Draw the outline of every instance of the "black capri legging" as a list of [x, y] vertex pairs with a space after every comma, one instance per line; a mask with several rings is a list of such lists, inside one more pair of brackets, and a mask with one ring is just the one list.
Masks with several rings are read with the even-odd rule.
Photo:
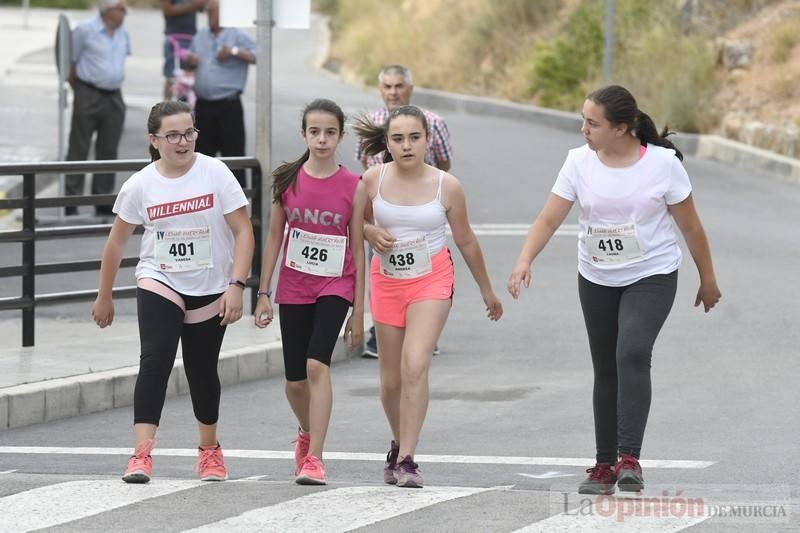
[[[221, 295], [191, 296], [180, 294], [160, 282], [149, 280], [140, 280], [137, 290], [137, 308], [141, 348], [140, 365], [134, 392], [134, 423], [146, 423], [158, 425], [163, 407], [169, 378], [176, 356], [178, 341], [181, 341], [184, 368], [188, 383], [195, 416], [201, 423], [208, 425], [217, 423], [221, 390], [217, 369], [219, 354], [226, 327], [220, 325], [221, 318], [213, 311]], [[202, 320], [191, 323], [193, 311]], [[143, 288], [143, 282], [150, 288]]]
[[314, 359], [330, 367], [332, 354], [350, 305], [348, 301], [338, 296], [321, 296], [314, 304], [279, 304], [279, 313], [286, 381], [301, 381], [307, 379], [307, 359]]
[[672, 307], [677, 287], [677, 270], [671, 273], [649, 276], [625, 287], [612, 287], [595, 284], [579, 275], [579, 294], [588, 335], [594, 371], [593, 406], [594, 410], [597, 463], [614, 463], [619, 455], [631, 455], [639, 457], [651, 402], [651, 362], [654, 343]]

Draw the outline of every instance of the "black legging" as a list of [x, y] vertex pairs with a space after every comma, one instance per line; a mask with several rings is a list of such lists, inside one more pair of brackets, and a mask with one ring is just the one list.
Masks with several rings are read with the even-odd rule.
[[594, 411], [597, 463], [614, 463], [619, 455], [631, 455], [639, 457], [651, 401], [651, 379], [650, 374], [653, 344], [669, 313], [675, 297], [677, 282], [677, 270], [669, 274], [649, 276], [625, 287], [611, 287], [592, 283], [579, 275], [579, 294], [588, 335], [594, 371], [593, 407]]
[[[176, 304], [157, 294], [137, 287], [137, 308], [141, 348], [140, 365], [134, 392], [134, 423], [146, 423], [158, 425], [163, 407], [169, 378], [176, 356], [178, 341], [181, 341], [184, 368], [188, 383], [195, 416], [202, 423], [208, 425], [217, 423], [221, 390], [217, 369], [219, 354], [226, 327], [220, 326], [221, 318], [216, 315], [206, 321], [192, 324], [184, 324], [184, 313]], [[219, 298], [220, 294], [202, 296], [191, 296], [181, 295], [188, 310], [201, 308]]]

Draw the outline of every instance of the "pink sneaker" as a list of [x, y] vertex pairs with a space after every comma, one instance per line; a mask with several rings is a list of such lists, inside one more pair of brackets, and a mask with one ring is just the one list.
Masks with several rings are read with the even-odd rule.
[[295, 464], [296, 462], [295, 476], [299, 475], [299, 473], [303, 465], [305, 458], [308, 454], [310, 445], [311, 434], [304, 432], [298, 427], [298, 433], [294, 442], [295, 446]]
[[299, 473], [295, 480], [297, 484], [304, 485], [326, 485], [325, 470], [323, 463], [315, 456], [310, 454], [306, 456]]
[[198, 460], [197, 469], [201, 481], [223, 481], [228, 479], [227, 471], [225, 466], [221, 447], [218, 442], [217, 446], [198, 447]]
[[130, 458], [126, 469], [123, 475], [122, 480], [128, 483], [146, 483], [150, 481], [152, 470], [152, 463], [151, 452], [156, 443], [153, 439], [148, 439], [136, 446], [134, 453]]

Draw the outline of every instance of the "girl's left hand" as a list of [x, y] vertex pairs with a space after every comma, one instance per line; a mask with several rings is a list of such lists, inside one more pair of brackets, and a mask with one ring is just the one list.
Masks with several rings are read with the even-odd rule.
[[501, 317], [503, 313], [503, 309], [502, 304], [497, 296], [494, 291], [490, 291], [488, 294], [482, 295], [484, 302], [486, 306], [487, 314], [488, 318], [493, 321], [498, 321]]
[[702, 303], [705, 311], [707, 313], [718, 303], [721, 298], [721, 293], [715, 280], [710, 282], [702, 283], [699, 288], [694, 306], [697, 307]]
[[232, 324], [237, 321], [242, 317], [243, 305], [243, 289], [234, 285], [230, 285], [221, 298], [219, 315], [222, 319], [220, 323], [221, 326]]
[[353, 313], [346, 322], [344, 336], [346, 342], [349, 350], [352, 350], [361, 344], [364, 336], [364, 319], [362, 313]]

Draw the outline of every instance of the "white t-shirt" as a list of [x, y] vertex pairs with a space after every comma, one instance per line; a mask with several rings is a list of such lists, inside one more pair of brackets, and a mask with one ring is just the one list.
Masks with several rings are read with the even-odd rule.
[[[153, 163], [131, 176], [123, 185], [117, 197], [113, 210], [125, 222], [144, 226], [145, 232], [142, 237], [138, 264], [135, 273], [137, 279], [150, 278], [164, 282], [179, 293], [196, 296], [220, 293], [227, 289], [233, 260], [234, 238], [224, 216], [249, 203], [240, 185], [226, 165], [214, 158], [197, 153], [194, 164], [186, 174], [177, 178], [166, 178], [159, 173]], [[188, 246], [203, 257], [202, 267], [180, 272], [181, 264], [168, 262], [184, 260]], [[164, 242], [164, 234], [176, 236], [177, 240]], [[201, 239], [191, 242], [194, 234], [203, 235]]]
[[589, 281], [606, 286], [625, 286], [651, 275], [672, 273], [680, 266], [681, 256], [668, 206], [679, 203], [687, 198], [691, 192], [691, 185], [685, 169], [673, 150], [648, 144], [646, 152], [635, 164], [624, 168], [611, 168], [602, 163], [595, 152], [586, 145], [570, 150], [552, 190], [555, 195], [580, 204], [578, 252], [578, 268], [581, 275]]

